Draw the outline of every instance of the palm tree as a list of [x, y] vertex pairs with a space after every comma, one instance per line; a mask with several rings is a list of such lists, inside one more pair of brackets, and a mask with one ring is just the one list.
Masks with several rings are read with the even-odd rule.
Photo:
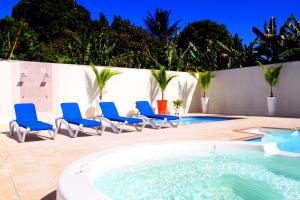
[[282, 37], [284, 34], [284, 26], [280, 28], [280, 31], [278, 35], [277, 30], [277, 26], [276, 19], [275, 17], [271, 17], [269, 24], [265, 21], [264, 26], [264, 30], [262, 31], [255, 27], [252, 28], [252, 30], [256, 35], [255, 43], [258, 45], [254, 48], [260, 56], [261, 55], [262, 62], [263, 61], [268, 63], [273, 62], [280, 62], [281, 60], [279, 54], [284, 48], [283, 40]]
[[258, 62], [258, 63], [264, 71], [265, 78], [267, 83], [269, 84], [270, 88], [270, 97], [274, 97], [273, 92], [273, 88], [277, 85], [279, 78], [280, 73], [282, 66], [283, 65], [280, 65], [276, 67], [267, 67], [262, 64], [263, 63]]
[[99, 90], [99, 99], [102, 100], [103, 94], [104, 89], [109, 79], [116, 75], [122, 74], [120, 73], [122, 72], [115, 71], [109, 68], [104, 68], [100, 73], [98, 70], [95, 66], [96, 65], [92, 64], [90, 65], [96, 77]]
[[151, 70], [151, 73], [155, 81], [156, 81], [160, 88], [162, 93], [162, 100], [164, 100], [164, 93], [168, 85], [173, 78], [178, 77], [175, 75], [171, 75], [167, 74], [166, 69], [166, 67], [162, 65], [160, 65], [160, 69], [158, 70]]
[[149, 32], [159, 40], [162, 42], [167, 42], [170, 38], [170, 37], [174, 35], [178, 29], [178, 25], [181, 20], [176, 21], [176, 22], [171, 25], [170, 24], [170, 18], [171, 10], [168, 10], [156, 9], [154, 16], [149, 12], [148, 11], [148, 15], [144, 20], [145, 24]]
[[206, 71], [202, 72], [191, 72], [190, 74], [195, 78], [196, 78], [199, 84], [201, 89], [203, 92], [203, 97], [206, 97], [206, 92], [210, 85], [211, 81], [213, 77], [213, 73], [210, 71]]

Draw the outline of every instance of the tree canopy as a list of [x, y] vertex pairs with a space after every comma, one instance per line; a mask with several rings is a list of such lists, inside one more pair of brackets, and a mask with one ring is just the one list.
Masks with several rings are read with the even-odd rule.
[[210, 40], [214, 42], [218, 41], [222, 42], [226, 42], [226, 37], [229, 33], [226, 28], [225, 25], [222, 25], [210, 20], [203, 20], [195, 22], [194, 22], [185, 27], [181, 33], [180, 34], [178, 41], [179, 47], [183, 49], [187, 48], [190, 42], [191, 42], [195, 45], [200, 48], [206, 48], [208, 45]]
[[257, 35], [256, 39], [246, 46], [237, 34], [230, 34], [225, 25], [209, 20], [200, 20], [189, 24], [179, 33], [180, 19], [172, 21], [170, 20], [171, 10], [157, 9], [153, 12], [145, 13], [145, 28], [133, 24], [128, 20], [116, 15], [110, 24], [104, 13], [99, 13], [99, 19], [95, 20], [91, 19], [89, 11], [77, 4], [76, 0], [20, 0], [12, 11], [12, 16], [0, 19], [0, 58], [7, 59], [60, 63], [81, 64], [88, 64], [93, 63], [97, 65], [157, 69], [163, 64], [167, 70], [194, 71], [217, 70], [257, 65], [255, 64], [259, 61], [264, 64], [296, 60], [300, 60], [300, 21], [292, 14], [281, 27], [278, 27], [275, 17], [271, 17], [270, 22], [265, 22], [263, 31], [255, 27], [251, 30]]
[[12, 17], [18, 20], [23, 20], [27, 22], [30, 28], [32, 28], [35, 32], [39, 33], [39, 40], [44, 41], [49, 41], [57, 39], [66, 36], [66, 32], [71, 31], [76, 33], [81, 36], [85, 35], [89, 30], [91, 25], [91, 21], [90, 14], [85, 8], [79, 5], [73, 0], [53, 0], [49, 1], [41, 0], [22, 0], [12, 9]]

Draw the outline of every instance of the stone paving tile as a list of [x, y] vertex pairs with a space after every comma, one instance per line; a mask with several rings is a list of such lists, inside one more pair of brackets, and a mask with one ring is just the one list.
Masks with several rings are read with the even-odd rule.
[[160, 130], [156, 130], [145, 128], [143, 132], [129, 132], [118, 134], [114, 134], [110, 132], [106, 132], [101, 136], [96, 136], [89, 130], [83, 130], [90, 133], [90, 135], [80, 133], [78, 138], [71, 138], [64, 134], [59, 134], [55, 140], [39, 138], [31, 136], [22, 144], [17, 142], [15, 136], [13, 139], [7, 136], [7, 125], [0, 126], [0, 200], [20, 199], [25, 200], [33, 200], [37, 199], [48, 200], [54, 200], [56, 197], [56, 187], [59, 176], [65, 167], [74, 161], [84, 156], [112, 148], [140, 143], [179, 140], [236, 140], [253, 135], [234, 131], [234, 130], [252, 127], [259, 127], [263, 126], [270, 127], [274, 127], [291, 128], [300, 127], [300, 119], [259, 117], [250, 117], [238, 116], [246, 119], [234, 120], [230, 121], [206, 123], [180, 126], [178, 129], [170, 128], [164, 128]]

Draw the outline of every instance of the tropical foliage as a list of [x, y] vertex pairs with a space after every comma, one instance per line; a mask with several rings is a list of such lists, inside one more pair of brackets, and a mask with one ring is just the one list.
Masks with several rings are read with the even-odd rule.
[[265, 63], [275, 62], [279, 62], [283, 61], [280, 58], [279, 53], [285, 49], [284, 42], [283, 43], [282, 37], [284, 34], [284, 27], [282, 27], [278, 34], [276, 18], [275, 17], [271, 17], [270, 22], [265, 21], [264, 26], [264, 30], [262, 31], [255, 27], [252, 28], [253, 32], [255, 33], [257, 37], [255, 41], [257, 45], [254, 50], [258, 53], [257, 54], [261, 55], [261, 60]]
[[101, 72], [99, 72], [97, 68], [96, 68], [94, 64], [92, 64], [90, 65], [96, 77], [97, 82], [99, 90], [99, 99], [102, 100], [103, 94], [104, 89], [107, 83], [113, 76], [121, 74], [120, 72], [112, 70], [113, 69], [107, 68], [107, 67], [101, 70]]
[[172, 101], [173, 105], [175, 108], [179, 108], [183, 106], [183, 100], [179, 99]]
[[195, 78], [196, 78], [201, 89], [203, 94], [203, 97], [206, 97], [206, 92], [209, 87], [211, 83], [211, 81], [213, 77], [213, 73], [210, 71], [206, 71], [202, 72], [191, 72], [191, 75]]
[[151, 70], [151, 73], [153, 78], [156, 82], [160, 88], [162, 93], [162, 100], [164, 100], [164, 93], [167, 87], [171, 80], [175, 78], [176, 76], [177, 75], [168, 74], [166, 71], [166, 67], [162, 65], [158, 65], [160, 66], [160, 69], [158, 70]]
[[178, 29], [178, 25], [180, 21], [181, 20], [178, 20], [171, 25], [170, 24], [170, 18], [171, 10], [168, 10], [156, 9], [154, 16], [149, 12], [147, 17], [144, 20], [146, 26], [149, 32], [158, 39], [162, 42], [166, 42], [165, 43], [175, 34]]
[[264, 22], [264, 30], [262, 31], [255, 27], [253, 27], [253, 31], [257, 37], [254, 42], [256, 44], [254, 49], [259, 58], [258, 61], [265, 63], [276, 63], [285, 61], [300, 60], [300, 23], [293, 14], [286, 20], [284, 25], [278, 31], [276, 19], [275, 17], [271, 17], [270, 22]]
[[92, 20], [89, 11], [73, 0], [54, 0], [50, 1], [38, 0], [20, 0], [17, 5], [13, 8], [11, 17], [0, 19], [0, 59], [24, 60], [45, 62], [79, 64], [88, 64], [92, 61], [95, 65], [140, 68], [151, 68], [155, 66], [160, 67], [155, 63], [160, 63], [165, 66], [167, 70], [182, 71], [210, 71], [249, 66], [254, 66], [259, 61], [264, 64], [300, 60], [300, 21], [292, 14], [282, 26], [278, 28], [275, 16], [271, 18], [269, 22], [265, 22], [263, 31], [256, 27], [252, 29], [256, 36], [255, 40], [247, 45], [243, 44], [242, 39], [236, 34], [230, 34], [225, 26], [210, 20], [202, 20], [190, 23], [179, 32], [180, 19], [172, 21], [170, 20], [171, 10], [156, 9], [154, 13], [150, 12], [144, 17], [145, 28], [133, 25], [130, 21], [119, 16], [115, 16], [110, 24], [105, 15], [100, 12], [98, 20]]
[[270, 67], [266, 67], [266, 66], [259, 62], [258, 63], [264, 71], [264, 75], [267, 83], [269, 84], [270, 88], [270, 97], [273, 97], [273, 89], [277, 84], [279, 80], [280, 70], [281, 72], [282, 65]]
[[280, 53], [282, 54], [279, 55], [288, 60], [299, 60], [300, 56], [300, 21], [292, 14], [287, 20], [285, 24], [285, 34], [283, 37], [287, 50], [286, 50]]

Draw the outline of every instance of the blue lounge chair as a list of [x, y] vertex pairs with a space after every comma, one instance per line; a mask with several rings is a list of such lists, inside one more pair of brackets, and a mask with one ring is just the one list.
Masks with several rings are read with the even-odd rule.
[[[100, 102], [99, 105], [102, 111], [102, 116], [98, 116], [99, 119], [104, 121], [107, 122], [115, 133], [121, 133], [125, 125], [133, 125], [136, 129], [138, 131], [142, 131], [145, 125], [144, 121], [141, 119], [129, 117], [124, 117], [120, 116], [114, 103], [112, 102]], [[121, 125], [121, 126], [119, 129], [118, 127]], [[116, 124], [112, 123], [115, 122], [116, 122]]]
[[[16, 120], [14, 120], [9, 123], [10, 130], [10, 134], [12, 137], [15, 131], [17, 132], [18, 138], [22, 144], [25, 140], [26, 135], [30, 133], [36, 133], [36, 134], [41, 131], [48, 131], [52, 139], [55, 139], [56, 133], [53, 126], [52, 125], [38, 120], [35, 105], [31, 103], [23, 103], [19, 104], [15, 104], [14, 107], [16, 118]], [[21, 130], [21, 128], [26, 130], [23, 133]]]
[[[90, 120], [82, 118], [82, 117], [79, 107], [77, 103], [62, 103], [61, 106], [63, 117], [61, 118], [57, 118], [55, 122], [58, 130], [59, 131], [61, 127], [61, 123], [65, 125], [71, 137], [77, 137], [79, 131], [83, 128], [90, 128], [95, 129], [97, 134], [101, 135], [105, 127], [104, 126], [103, 127], [101, 122], [94, 120]], [[75, 132], [72, 130], [71, 125], [77, 126], [77, 128]]]
[[[161, 126], [168, 123], [169, 124], [173, 127], [178, 127], [178, 126], [181, 121], [181, 117], [177, 116], [169, 115], [165, 115], [155, 114], [152, 109], [148, 101], [136, 101], [136, 105], [139, 111], [140, 115], [137, 115], [137, 117], [141, 118], [149, 124], [154, 128], [158, 129], [162, 127]], [[162, 122], [158, 124], [153, 121], [154, 119], [158, 120], [162, 120]]]

